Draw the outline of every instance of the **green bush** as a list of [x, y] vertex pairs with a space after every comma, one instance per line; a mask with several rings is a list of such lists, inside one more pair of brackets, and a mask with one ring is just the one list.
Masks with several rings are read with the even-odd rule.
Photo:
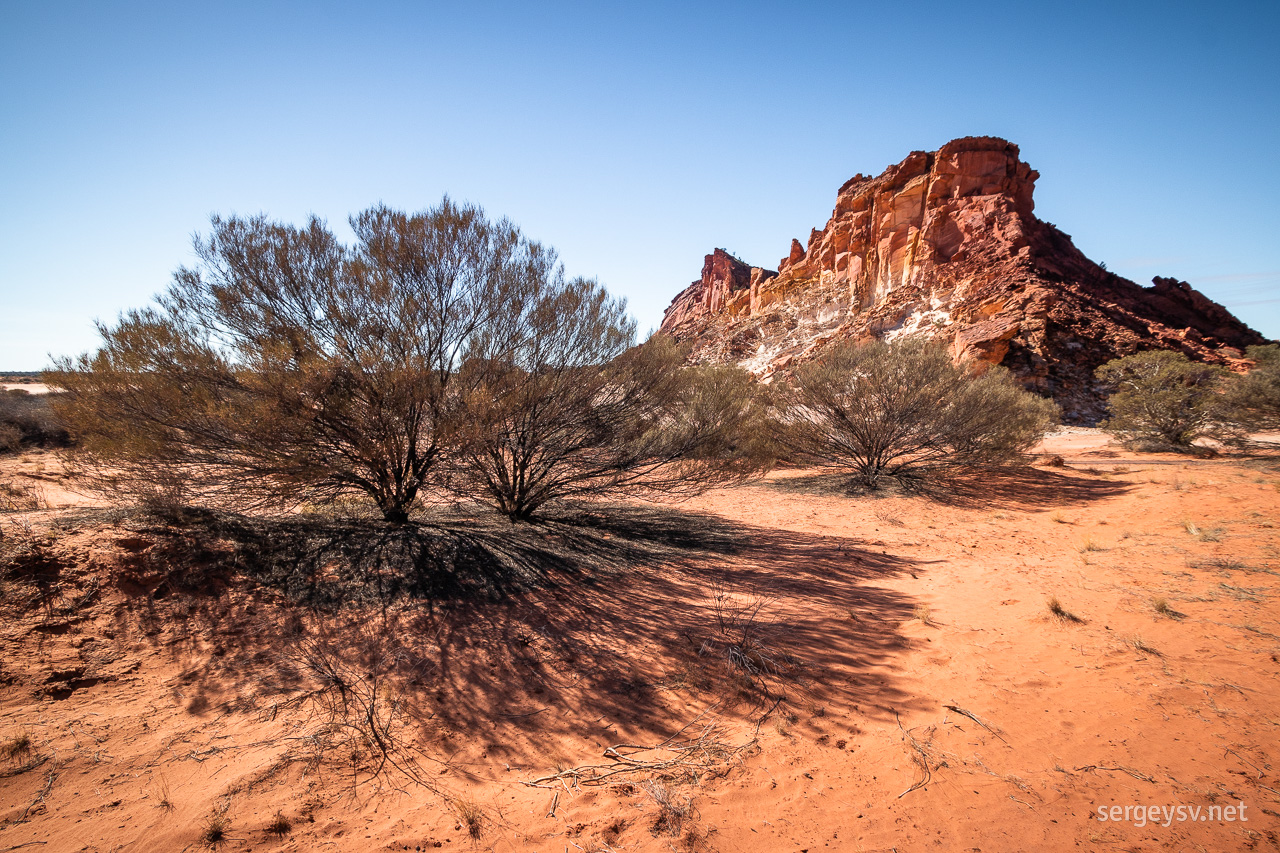
[[1255, 366], [1245, 375], [1235, 377], [1229, 382], [1221, 402], [1224, 418], [1242, 432], [1272, 431], [1280, 429], [1280, 345], [1249, 346], [1247, 353], [1250, 359], [1255, 360]]
[[1223, 419], [1223, 392], [1229, 373], [1221, 367], [1191, 361], [1183, 353], [1166, 350], [1150, 350], [1113, 360], [1097, 368], [1096, 377], [1112, 389], [1108, 401], [1111, 414], [1100, 426], [1130, 446], [1155, 450], [1162, 449], [1185, 450], [1202, 437], [1228, 439], [1233, 432]]

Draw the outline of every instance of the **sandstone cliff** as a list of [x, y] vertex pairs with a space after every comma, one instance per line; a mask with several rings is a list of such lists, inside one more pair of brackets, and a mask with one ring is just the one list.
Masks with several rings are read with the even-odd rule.
[[956, 358], [973, 358], [1009, 367], [1030, 388], [1058, 399], [1067, 422], [1091, 422], [1102, 412], [1092, 370], [1109, 359], [1147, 348], [1179, 349], [1195, 359], [1239, 367], [1243, 348], [1265, 340], [1221, 306], [1176, 279], [1158, 278], [1146, 289], [1085, 258], [1064, 232], [1034, 216], [1033, 188], [1039, 174], [1020, 160], [1017, 146], [998, 138], [972, 137], [951, 141], [935, 152], [915, 152], [876, 178], [857, 175], [839, 189], [834, 212], [824, 228], [812, 231], [805, 246], [795, 239], [776, 272], [748, 265], [718, 249], [706, 258], [701, 278], [675, 297], [660, 328], [679, 340], [692, 342], [695, 360], [734, 362], [766, 378], [799, 359], [810, 358], [831, 341], [923, 335], [946, 340]]

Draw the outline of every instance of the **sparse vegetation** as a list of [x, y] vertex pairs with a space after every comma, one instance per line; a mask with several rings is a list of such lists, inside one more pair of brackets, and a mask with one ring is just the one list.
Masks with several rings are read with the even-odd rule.
[[1135, 635], [1127, 641], [1132, 648], [1142, 654], [1151, 656], [1162, 657], [1162, 653], [1144, 641], [1140, 635]]
[[685, 822], [693, 816], [693, 802], [691, 797], [678, 791], [675, 786], [658, 779], [647, 779], [640, 785], [658, 807], [658, 812], [653, 821], [652, 830], [655, 835], [679, 835]]
[[1057, 419], [1056, 404], [1024, 391], [1008, 373], [994, 368], [981, 373], [972, 365], [956, 366], [941, 345], [910, 338], [897, 343], [848, 343], [832, 347], [818, 360], [799, 366], [791, 383], [778, 393], [781, 443], [798, 459], [848, 472], [853, 488], [877, 489], [889, 480], [903, 486], [920, 486], [949, 473], [1012, 463], [1034, 444]]
[[1077, 624], [1083, 622], [1083, 619], [1066, 609], [1060, 600], [1056, 595], [1052, 595], [1046, 600], [1047, 607], [1051, 616], [1060, 622]]
[[752, 475], [771, 463], [754, 379], [738, 368], [718, 366], [683, 367], [684, 353], [661, 335], [631, 349], [633, 324], [623, 317], [623, 304], [609, 299], [594, 282], [573, 282], [554, 291], [536, 293], [521, 325], [509, 366], [491, 366], [465, 403], [469, 427], [461, 449], [462, 491], [488, 502], [513, 521], [529, 519], [550, 501], [631, 493], [690, 494]]
[[466, 830], [470, 838], [478, 841], [483, 835], [485, 827], [486, 819], [483, 809], [475, 802], [471, 800], [461, 799], [454, 802], [454, 808], [461, 822], [461, 826]]
[[200, 840], [204, 843], [215, 848], [228, 839], [231, 823], [225, 808], [219, 808], [205, 819], [201, 827]]
[[24, 731], [19, 733], [5, 742], [0, 747], [0, 754], [7, 760], [13, 760], [30, 753], [32, 749], [32, 741], [29, 734]]
[[1242, 433], [1280, 429], [1280, 345], [1271, 344], [1248, 347], [1247, 356], [1256, 364], [1246, 375], [1234, 377], [1227, 387], [1220, 404], [1226, 418]]
[[1112, 389], [1108, 402], [1112, 414], [1101, 426], [1131, 447], [1152, 450], [1189, 450], [1201, 437], [1228, 438], [1235, 433], [1223, 419], [1220, 396], [1227, 374], [1224, 368], [1190, 361], [1183, 353], [1167, 350], [1150, 350], [1110, 361], [1096, 370], [1097, 378]]
[[267, 824], [267, 831], [278, 836], [283, 836], [289, 834], [292, 830], [292, 823], [286, 815], [281, 811], [277, 810], [271, 821]]
[[22, 389], [0, 390], [0, 454], [15, 452], [32, 447], [67, 447], [70, 443], [70, 435], [56, 414], [52, 405], [57, 395], [41, 394], [32, 394]]

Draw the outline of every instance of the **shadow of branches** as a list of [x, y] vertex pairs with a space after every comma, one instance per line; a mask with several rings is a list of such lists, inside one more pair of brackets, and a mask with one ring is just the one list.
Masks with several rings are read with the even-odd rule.
[[[267, 519], [211, 513], [190, 514], [181, 521], [138, 515], [121, 521], [118, 541], [128, 551], [120, 584], [152, 642], [184, 660], [209, 707], [307, 710], [324, 723], [304, 740], [320, 753], [348, 754], [351, 734], [381, 767], [388, 743], [414, 744], [413, 762], [440, 760], [458, 773], [487, 773], [495, 761], [534, 767], [579, 758], [555, 746], [628, 733], [633, 744], [678, 735], [692, 704], [757, 725], [776, 708], [830, 706], [832, 714], [885, 713], [917, 702], [894, 684], [894, 659], [909, 643], [899, 629], [915, 608], [911, 596], [878, 582], [922, 569], [922, 562], [873, 550], [857, 539], [764, 527], [667, 506], [592, 504], [531, 525], [460, 515], [395, 527], [365, 520], [308, 517]], [[462, 732], [468, 747], [447, 739]]]
[[1029, 466], [1002, 466], [933, 476], [916, 482], [905, 488], [895, 485], [870, 493], [857, 488], [849, 475], [838, 472], [805, 473], [790, 477], [768, 479], [764, 485], [781, 492], [836, 497], [906, 494], [923, 497], [945, 505], [974, 507], [1008, 505], [1037, 507], [1085, 503], [1119, 496], [1132, 488], [1131, 484], [1079, 473], [1068, 474]]

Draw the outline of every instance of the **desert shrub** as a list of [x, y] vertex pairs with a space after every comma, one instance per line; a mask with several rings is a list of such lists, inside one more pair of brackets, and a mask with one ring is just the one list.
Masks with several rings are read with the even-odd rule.
[[354, 495], [376, 505], [386, 521], [402, 525], [422, 503], [478, 496], [514, 519], [529, 517], [549, 501], [637, 488], [668, 491], [706, 487], [746, 471], [732, 435], [750, 412], [747, 378], [726, 369], [684, 370], [673, 347], [658, 340], [634, 349], [635, 327], [624, 306], [592, 280], [566, 280], [554, 250], [524, 237], [512, 223], [488, 221], [481, 209], [448, 201], [414, 216], [378, 206], [351, 218], [356, 244], [343, 246], [319, 219], [300, 228], [259, 218], [213, 218], [211, 236], [195, 239], [196, 268], [179, 268], [170, 287], [151, 308], [128, 312], [113, 326], [98, 327], [104, 343], [97, 352], [59, 362], [45, 379], [68, 392], [58, 409], [81, 442], [82, 470], [102, 489], [167, 509], [194, 502], [234, 508], [344, 504]]
[[1111, 414], [1100, 426], [1130, 446], [1145, 449], [1188, 449], [1201, 437], [1227, 438], [1232, 431], [1222, 417], [1222, 391], [1227, 372], [1221, 367], [1193, 362], [1182, 353], [1166, 350], [1150, 350], [1110, 361], [1097, 369], [1096, 377], [1112, 389], [1108, 399]]
[[196, 501], [240, 507], [328, 501], [353, 493], [365, 495], [390, 522], [404, 522], [411, 508], [438, 485], [439, 462], [456, 435], [460, 369], [465, 360], [485, 357], [486, 333], [517, 300], [528, 270], [538, 268], [545, 252], [506, 221], [490, 222], [478, 208], [447, 200], [416, 216], [377, 206], [350, 219], [357, 243], [347, 248], [317, 218], [300, 228], [257, 218], [212, 219], [212, 235], [195, 239], [196, 268], [182, 267], [153, 307], [126, 312], [115, 326], [100, 325], [101, 349], [76, 359], [62, 359], [46, 379], [69, 392], [60, 410], [82, 444], [81, 460], [101, 488], [135, 497], [160, 493], [166, 502]]
[[943, 346], [927, 341], [909, 339], [896, 343], [846, 343], [829, 350], [822, 359], [799, 366], [790, 383], [780, 390], [782, 444], [801, 460], [849, 472], [853, 487], [876, 489], [886, 481], [915, 487], [944, 475], [966, 469], [1003, 465], [1016, 461], [1057, 421], [1057, 405], [1022, 389], [1008, 372], [997, 368], [980, 371], [969, 365], [955, 365]]
[[31, 394], [21, 389], [12, 389], [7, 391], [0, 391], [0, 452], [15, 451], [25, 447], [64, 447], [70, 444], [70, 435], [54, 411], [52, 395], [40, 394]]
[[689, 494], [748, 476], [768, 465], [769, 455], [750, 427], [762, 415], [755, 383], [746, 372], [730, 367], [684, 367], [684, 355], [669, 339], [659, 336], [628, 350], [631, 326], [624, 322], [620, 304], [609, 301], [593, 282], [578, 282], [550, 297], [567, 301], [566, 307], [543, 310], [539, 300], [524, 326], [511, 363], [490, 369], [466, 408], [472, 432], [462, 455], [463, 491], [487, 501], [512, 520], [528, 519], [552, 501], [623, 494]]
[[1263, 346], [1250, 346], [1246, 352], [1256, 365], [1245, 375], [1231, 377], [1222, 396], [1220, 407], [1222, 419], [1237, 428], [1241, 433], [1280, 430], [1280, 345], [1271, 344]]

